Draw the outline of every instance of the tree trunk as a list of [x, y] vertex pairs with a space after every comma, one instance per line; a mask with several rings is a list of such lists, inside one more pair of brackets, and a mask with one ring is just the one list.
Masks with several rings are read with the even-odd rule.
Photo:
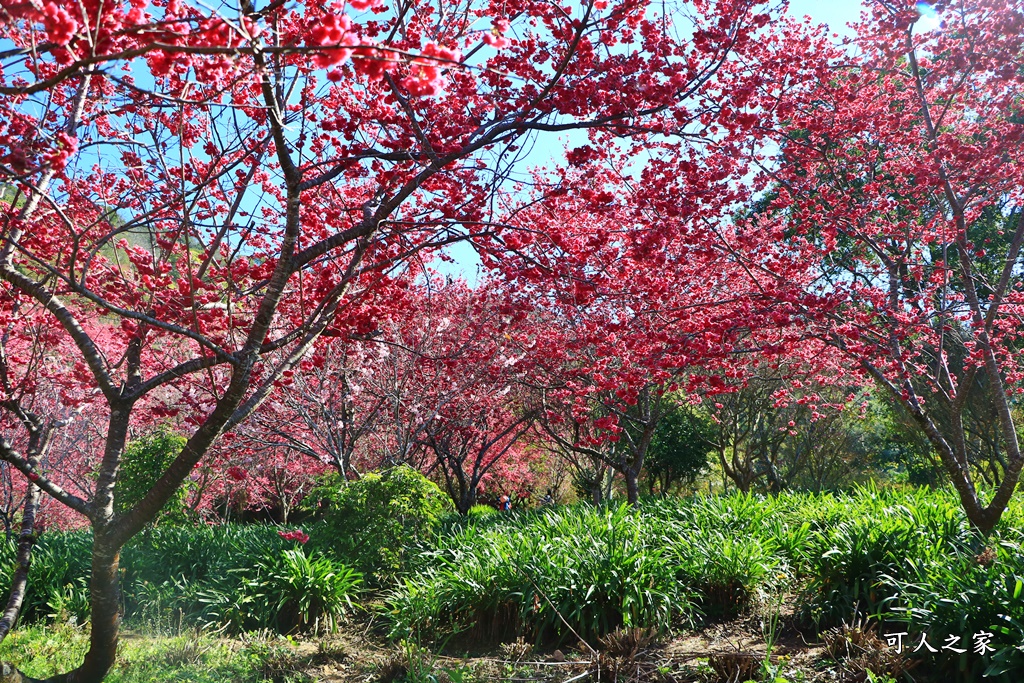
[[763, 463], [765, 467], [765, 473], [768, 479], [770, 492], [775, 495], [781, 494], [785, 486], [774, 464], [767, 456], [763, 456]]
[[602, 470], [603, 494], [604, 500], [611, 500], [612, 496], [612, 491], [615, 479], [615, 475], [614, 472], [609, 473], [608, 469], [606, 468]]
[[20, 614], [27, 587], [28, 574], [31, 563], [32, 551], [36, 541], [35, 520], [41, 497], [41, 490], [34, 484], [30, 483], [26, 495], [23, 512], [22, 527], [20, 536], [16, 561], [16, 568], [11, 580], [11, 588], [7, 606], [0, 620], [0, 642], [2, 642], [15, 624]]
[[92, 557], [92, 575], [90, 583], [91, 619], [90, 647], [84, 658], [82, 665], [70, 672], [58, 674], [46, 679], [36, 679], [27, 676], [8, 664], [3, 663], [0, 675], [0, 683], [101, 683], [114, 664], [119, 640], [120, 615], [119, 561], [120, 548], [106, 538], [102, 532], [97, 531], [94, 537]]
[[94, 541], [90, 587], [91, 609], [91, 630], [90, 647], [80, 668], [68, 674], [66, 679], [59, 678], [51, 683], [100, 683], [114, 663], [119, 639], [120, 615], [119, 558], [120, 548], [105, 540], [103, 533], [97, 532]]
[[457, 510], [459, 514], [464, 516], [468, 514], [469, 509], [476, 503], [475, 489], [463, 487], [455, 501]]
[[638, 473], [632, 468], [627, 467], [623, 469], [623, 474], [625, 479], [627, 491], [627, 502], [632, 506], [636, 507], [639, 503]]
[[[0, 620], [0, 642], [2, 642], [15, 624], [20, 614], [27, 587], [28, 575], [31, 564], [32, 552], [37, 538], [35, 526], [36, 515], [41, 501], [42, 491], [34, 482], [30, 481], [27, 488], [23, 509], [22, 526], [16, 560], [16, 568], [11, 580], [11, 588], [6, 608]], [[57, 423], [43, 423], [36, 415], [22, 411], [21, 406], [16, 406], [15, 411], [29, 432], [28, 457], [29, 463], [36, 468], [49, 449]]]

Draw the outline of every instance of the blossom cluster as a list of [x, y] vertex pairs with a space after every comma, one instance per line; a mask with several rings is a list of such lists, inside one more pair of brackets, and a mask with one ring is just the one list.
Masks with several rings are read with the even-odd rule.
[[296, 529], [291, 531], [279, 531], [278, 534], [281, 538], [287, 541], [296, 541], [301, 544], [305, 544], [310, 539], [309, 535], [305, 533], [300, 529]]

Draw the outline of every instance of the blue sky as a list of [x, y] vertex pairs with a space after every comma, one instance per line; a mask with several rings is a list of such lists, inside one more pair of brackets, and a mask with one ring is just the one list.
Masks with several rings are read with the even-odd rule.
[[858, 0], [790, 0], [790, 14], [800, 17], [807, 15], [817, 22], [826, 23], [833, 31], [843, 34], [848, 33], [847, 24], [858, 19], [863, 4]]

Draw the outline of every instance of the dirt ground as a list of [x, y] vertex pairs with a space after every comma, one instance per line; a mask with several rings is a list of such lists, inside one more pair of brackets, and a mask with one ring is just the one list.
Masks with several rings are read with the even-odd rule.
[[352, 626], [342, 633], [323, 640], [297, 643], [277, 662], [269, 662], [267, 674], [276, 681], [306, 679], [326, 683], [390, 683], [403, 680], [418, 683], [463, 683], [485, 681], [585, 683], [590, 682], [626, 683], [648, 681], [671, 683], [741, 683], [751, 680], [780, 680], [790, 683], [856, 683], [868, 680], [868, 669], [877, 673], [900, 673], [906, 662], [896, 661], [878, 636], [853, 629], [837, 630], [824, 642], [807, 642], [801, 634], [783, 622], [778, 630], [769, 656], [763, 619], [750, 616], [660, 640], [639, 629], [620, 631], [595, 643], [539, 651], [524, 642], [500, 645], [491, 650], [460, 653], [460, 645], [455, 637], [444, 645], [443, 654], [408, 644], [396, 645], [374, 635], [372, 623], [361, 629]]

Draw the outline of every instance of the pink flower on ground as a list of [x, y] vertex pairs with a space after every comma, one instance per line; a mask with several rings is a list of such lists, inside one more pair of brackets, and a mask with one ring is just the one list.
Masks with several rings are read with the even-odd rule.
[[282, 539], [289, 541], [296, 541], [300, 544], [304, 544], [308, 541], [310, 537], [300, 529], [296, 529], [291, 531], [279, 531], [278, 534]]

